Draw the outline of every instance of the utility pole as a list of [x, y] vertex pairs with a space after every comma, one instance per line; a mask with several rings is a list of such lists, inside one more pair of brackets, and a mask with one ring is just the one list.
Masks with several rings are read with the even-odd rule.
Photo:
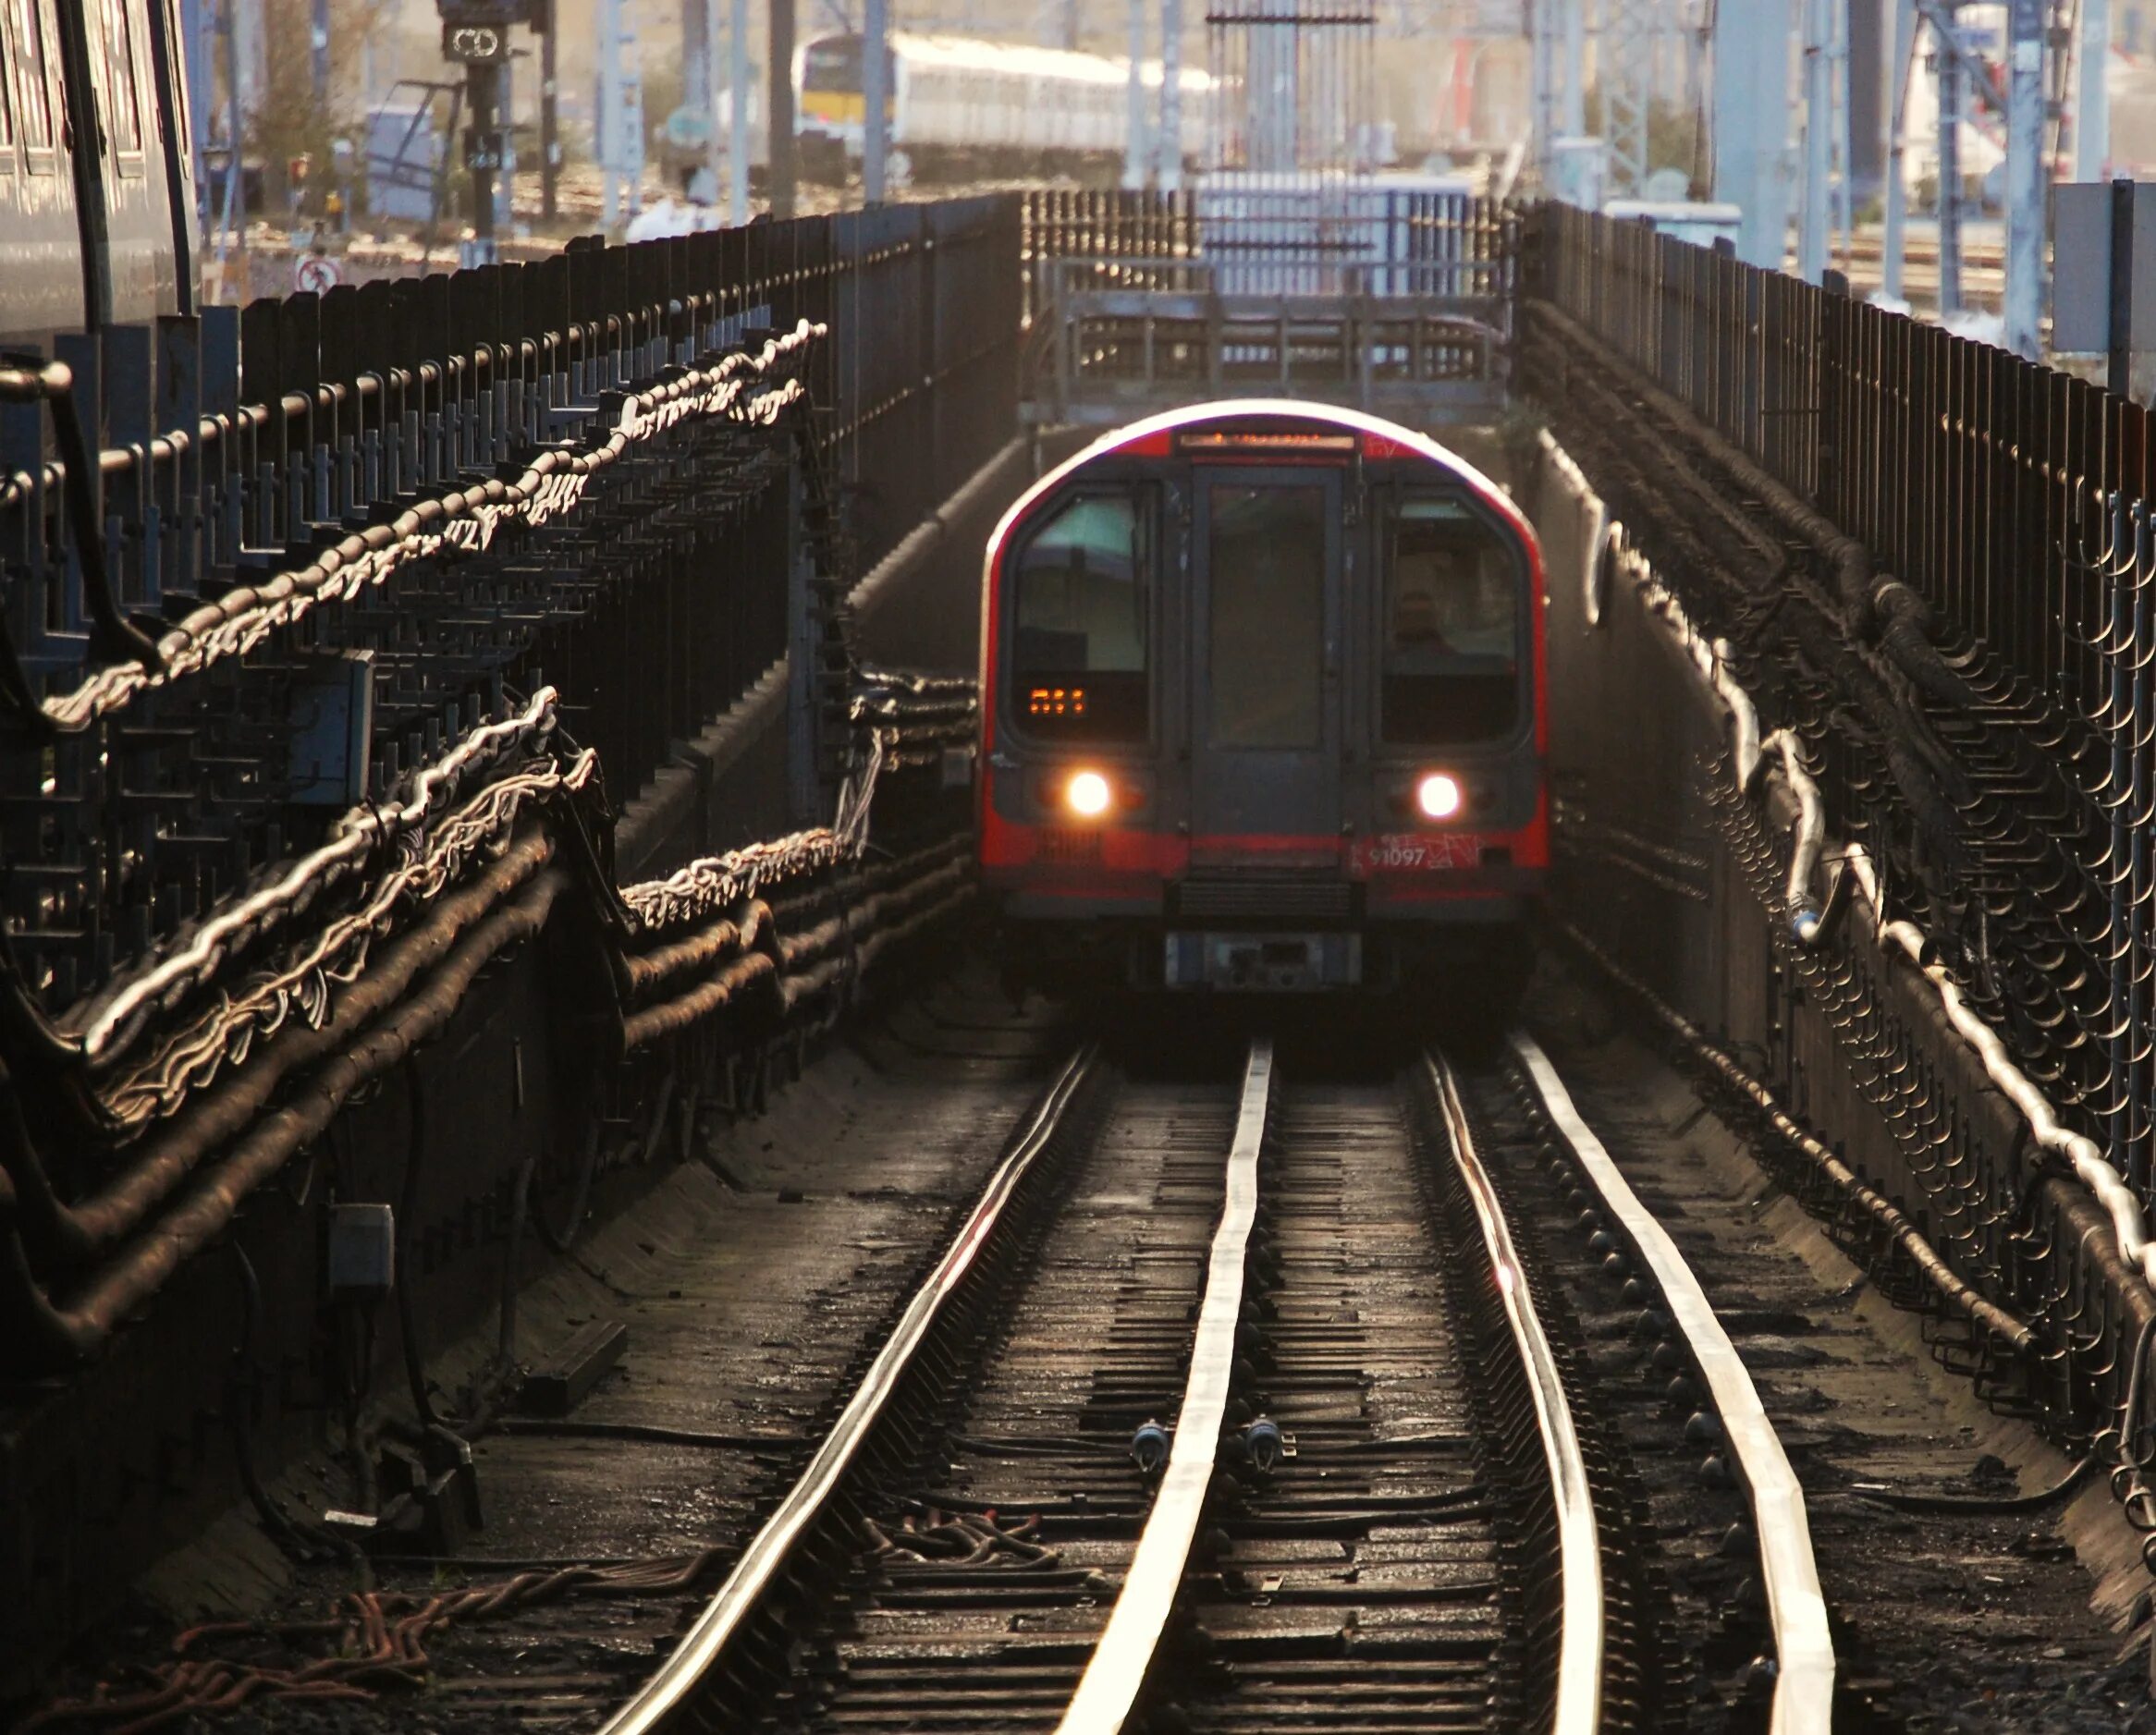
[[708, 197], [715, 214], [721, 199], [721, 159], [723, 148], [717, 124], [717, 98], [720, 80], [719, 50], [719, 0], [701, 0], [707, 47], [707, 77], [702, 93], [707, 122], [704, 151]]
[[871, 206], [882, 203], [886, 195], [886, 169], [888, 152], [888, 79], [887, 0], [864, 0], [863, 66], [864, 120], [863, 128], [863, 181], [864, 203]]
[[189, 93], [191, 131], [189, 142], [194, 187], [205, 232], [211, 194], [206, 177], [205, 154], [211, 135], [212, 105], [212, 26], [203, 10], [208, 0], [181, 0], [182, 57]]
[[680, 0], [680, 17], [683, 76], [682, 104], [692, 108], [709, 91], [711, 44], [708, 33], [708, 23], [704, 0]]
[[1557, 73], [1558, 8], [1577, 8], [1585, 0], [1525, 0], [1530, 33], [1529, 158], [1548, 188], [1553, 160], [1552, 142], [1558, 135]]
[[1806, 144], [1798, 271], [1806, 282], [1820, 284], [1827, 263], [1832, 119], [1831, 0], [1806, 0], [1805, 41]]
[[1564, 137], [1578, 138], [1586, 134], [1585, 83], [1586, 0], [1557, 0], [1562, 6], [1562, 41], [1557, 121]]
[[510, 59], [510, 25], [532, 20], [525, 0], [439, 0], [444, 23], [443, 50], [446, 57], [463, 66], [470, 122], [463, 140], [465, 164], [472, 176], [472, 239], [462, 262], [470, 266], [496, 263], [497, 178], [506, 178], [511, 164], [504, 118], [504, 74]]
[[1962, 201], [1959, 140], [1963, 101], [1958, 31], [1950, 1], [1944, 16], [1948, 22], [1943, 29], [1934, 22], [1937, 77], [1939, 193], [1938, 197], [1938, 239], [1939, 310], [1942, 319], [1961, 312], [1961, 234]]
[[603, 175], [603, 220], [608, 227], [635, 214], [640, 206], [643, 152], [641, 105], [634, 99], [627, 61], [630, 40], [624, 20], [624, 0], [598, 0], [599, 48], [596, 139]]
[[1615, 194], [1639, 196], [1649, 172], [1648, 117], [1654, 100], [1658, 40], [1661, 32], [1663, 6], [1660, 0], [1602, 0], [1597, 47], [1598, 75], [1602, 101], [1601, 131], [1608, 142], [1609, 189]]
[[558, 128], [557, 25], [557, 0], [535, 0], [536, 15], [542, 21], [540, 111], [542, 215], [550, 222], [558, 217], [558, 178], [562, 154]]
[[2080, 0], [2076, 49], [2078, 89], [2074, 128], [2074, 177], [2076, 181], [2092, 182], [2103, 179], [2109, 161], [2110, 114], [2107, 78], [2111, 33], [2111, 0]]
[[312, 92], [318, 109], [326, 104], [330, 80], [330, 21], [329, 0], [313, 0], [311, 38]]
[[770, 213], [775, 219], [786, 219], [794, 215], [797, 175], [794, 96], [791, 75], [796, 36], [795, 0], [768, 0], [766, 90], [767, 145], [767, 178]]
[[751, 79], [748, 49], [748, 0], [730, 0], [729, 44], [731, 97], [729, 144], [729, 220], [737, 227], [748, 222], [750, 140], [749, 111]]
[[1742, 214], [1735, 251], [1744, 262], [1770, 270], [1782, 269], [1787, 239], [1787, 141], [1790, 35], [1785, 9], [1779, 0], [1717, 0], [1713, 15], [1715, 200], [1736, 205]]
[[463, 90], [472, 108], [472, 128], [470, 131], [470, 165], [472, 168], [472, 250], [465, 265], [492, 265], [494, 258], [494, 178], [502, 169], [502, 69], [496, 60], [484, 60], [463, 68]]
[[243, 108], [251, 113], [259, 108], [266, 80], [266, 32], [262, 14], [262, 0], [231, 0], [231, 15], [237, 55], [237, 77]]
[[1895, 301], [1905, 301], [1905, 279], [1906, 208], [1905, 159], [1907, 99], [1914, 69], [1917, 20], [1916, 0], [1893, 0], [1893, 91], [1887, 169], [1884, 190], [1884, 233], [1882, 248], [1882, 290]]
[[2044, 84], [2045, 0], [2010, 0], [2008, 17], [2007, 148], [2005, 165], [2006, 217], [2004, 330], [2007, 347], [2027, 360], [2040, 356], [2039, 330], [2042, 300], [2045, 227]]
[[1142, 67], [1145, 40], [1144, 0], [1129, 0], [1129, 49], [1127, 99], [1127, 141], [1122, 184], [1126, 190], [1143, 189], [1146, 180], [1145, 109]]
[[1162, 0], [1162, 42], [1158, 174], [1158, 186], [1162, 192], [1171, 194], [1180, 191], [1183, 163], [1181, 74], [1182, 46], [1181, 0]]
[[1855, 212], [1853, 191], [1855, 177], [1853, 76], [1851, 28], [1851, 0], [1830, 0], [1832, 7], [1830, 55], [1833, 168], [1831, 215], [1833, 229], [1840, 237], [1844, 262], [1853, 245]]
[[700, 110], [715, 124], [716, 117], [712, 105], [714, 84], [712, 59], [713, 46], [709, 26], [707, 0], [680, 0], [683, 76], [680, 108], [692, 114]]
[[222, 269], [227, 246], [237, 244], [239, 290], [232, 299], [235, 304], [242, 304], [251, 298], [251, 266], [246, 250], [247, 217], [245, 213], [242, 156], [245, 130], [240, 68], [240, 0], [227, 0], [224, 15], [224, 43], [227, 92], [227, 158], [219, 242], [219, 262]]
[[2113, 180], [2109, 198], [2110, 244], [2107, 347], [2107, 387], [2113, 396], [2124, 398], [2131, 396], [2133, 275], [2132, 271], [2136, 187], [2130, 177]]

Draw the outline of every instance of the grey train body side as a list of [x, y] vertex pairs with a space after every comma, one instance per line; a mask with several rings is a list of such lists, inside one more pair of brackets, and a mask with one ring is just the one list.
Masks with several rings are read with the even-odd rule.
[[50, 352], [56, 334], [132, 324], [195, 311], [198, 238], [191, 147], [177, 0], [0, 0], [0, 346]]

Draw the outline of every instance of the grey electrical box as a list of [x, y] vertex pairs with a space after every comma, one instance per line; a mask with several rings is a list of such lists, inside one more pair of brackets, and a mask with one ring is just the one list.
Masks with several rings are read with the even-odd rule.
[[291, 800], [295, 804], [346, 809], [366, 800], [374, 715], [374, 652], [354, 650], [300, 660], [291, 690], [288, 747]]
[[[2111, 347], [2113, 189], [2109, 182], [2063, 184], [2055, 188], [2052, 349], [2062, 354], [2105, 354]], [[2156, 182], [2137, 184], [2133, 189], [2129, 350], [2156, 349]]]
[[327, 1271], [329, 1288], [334, 1291], [365, 1294], [387, 1292], [395, 1280], [395, 1226], [393, 1209], [388, 1204], [341, 1204], [331, 1206], [329, 1217]]

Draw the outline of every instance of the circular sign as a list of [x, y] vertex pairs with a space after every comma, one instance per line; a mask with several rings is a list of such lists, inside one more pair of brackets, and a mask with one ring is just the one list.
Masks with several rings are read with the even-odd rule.
[[664, 134], [669, 147], [685, 153], [694, 153], [707, 148], [712, 136], [712, 120], [708, 112], [701, 107], [683, 105], [669, 113], [664, 126]]
[[324, 294], [341, 283], [341, 270], [337, 261], [325, 255], [310, 253], [300, 257], [295, 263], [293, 280], [296, 292]]

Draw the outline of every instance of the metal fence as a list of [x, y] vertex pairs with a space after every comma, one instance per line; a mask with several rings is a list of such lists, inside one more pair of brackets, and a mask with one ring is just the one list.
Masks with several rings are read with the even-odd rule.
[[785, 650], [787, 579], [796, 557], [837, 570], [887, 551], [1012, 435], [1020, 319], [1016, 202], [986, 198], [770, 225], [623, 247], [582, 242], [548, 261], [304, 295], [61, 341], [57, 367], [30, 357], [0, 376], [0, 720], [11, 732], [0, 752], [0, 898], [23, 1000], [56, 1014], [184, 927], [521, 693], [558, 686], [566, 727], [598, 751], [616, 799], [624, 798]]
[[[2150, 1105], [2156, 1081], [2156, 692], [2151, 658], [2156, 643], [2156, 452], [2147, 410], [2073, 377], [1776, 273], [1570, 209], [1546, 208], [1535, 218], [1536, 291], [1804, 501], [1853, 545], [1798, 557], [1799, 574], [1839, 612], [1852, 653], [1913, 698], [1900, 727], [1877, 715], [1821, 736], [1842, 825], [1889, 842], [1911, 866], [1895, 889], [1925, 913], [1958, 971], [2072, 1124], [2102, 1140], [2144, 1202], [2156, 1203]], [[1881, 773], [1883, 755], [1899, 751], [1904, 768]]]
[[1443, 300], [1501, 321], [1512, 286], [1517, 219], [1506, 206], [1452, 187], [1399, 185], [1370, 179], [1311, 182], [1252, 174], [1212, 177], [1199, 189], [1175, 194], [1052, 190], [1025, 194], [1023, 254], [1027, 263], [1027, 316], [1038, 322], [1054, 307], [1049, 280], [1060, 263], [1068, 287], [1209, 291], [1232, 296], [1419, 297]]
[[1115, 421], [1212, 395], [1307, 397], [1431, 415], [1494, 405], [1512, 308], [1517, 219], [1506, 207], [1452, 189], [1396, 186], [1372, 180], [1299, 183], [1287, 177], [1237, 176], [1185, 194], [1043, 192], [1026, 196], [1024, 249], [1030, 338], [1028, 388], [1037, 421]]

